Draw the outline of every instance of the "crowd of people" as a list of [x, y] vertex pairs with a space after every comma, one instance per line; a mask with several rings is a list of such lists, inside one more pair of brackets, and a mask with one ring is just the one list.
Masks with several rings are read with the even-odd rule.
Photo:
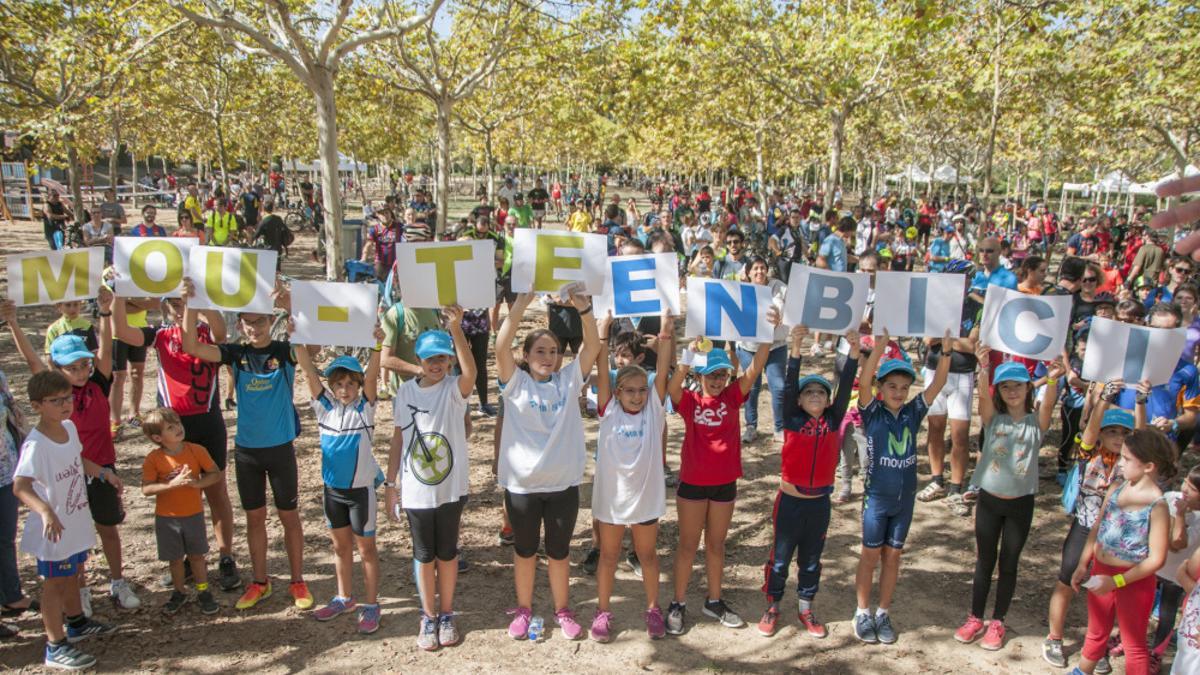
[[[122, 570], [123, 499], [114, 439], [132, 424], [155, 446], [143, 461], [142, 493], [155, 499], [155, 537], [173, 591], [161, 610], [173, 614], [192, 601], [206, 614], [222, 611], [208, 583], [209, 521], [219, 550], [216, 586], [242, 593], [234, 607], [249, 612], [274, 592], [267, 562], [268, 488], [283, 530], [292, 603], [321, 622], [354, 613], [360, 633], [373, 633], [381, 623], [377, 491], [382, 488], [386, 519], [408, 522], [422, 609], [416, 644], [427, 651], [460, 643], [454, 592], [462, 562], [458, 530], [467, 504], [471, 416], [497, 418], [492, 469], [504, 494], [498, 541], [513, 548], [512, 639], [539, 638], [544, 630], [533, 603], [539, 554], [547, 560], [552, 615], [562, 637], [610, 642], [618, 630], [610, 598], [627, 528], [633, 539], [626, 561], [644, 581], [644, 627], [652, 640], [686, 632], [694, 559], [703, 541], [705, 573], [699, 614], [734, 629], [746, 623], [723, 594], [726, 539], [736, 506], [744, 446], [781, 454], [781, 476], [771, 516], [772, 545], [763, 566], [764, 606], [755, 630], [768, 638], [778, 632], [789, 568], [796, 560], [798, 625], [811, 637], [828, 635], [815, 607], [833, 505], [852, 501], [858, 474], [862, 533], [851, 627], [862, 643], [895, 644], [901, 632], [891, 617], [908, 532], [920, 503], [943, 501], [950, 515], [973, 518], [977, 558], [964, 622], [946, 634], [993, 651], [1006, 647], [1006, 617], [1019, 577], [1047, 573], [1021, 565], [1039, 491], [1060, 491], [1068, 519], [1043, 649], [1046, 661], [1065, 669], [1066, 608], [1084, 590], [1089, 611], [1077, 673], [1107, 673], [1120, 655], [1128, 673], [1153, 673], [1174, 644], [1174, 673], [1200, 673], [1200, 470], [1183, 467], [1200, 411], [1196, 350], [1200, 335], [1194, 262], [1145, 227], [1149, 214], [1091, 211], [1064, 217], [1047, 204], [982, 206], [971, 199], [901, 199], [889, 194], [848, 204], [816, 192], [653, 184], [646, 213], [601, 182], [595, 190], [538, 179], [525, 194], [507, 179], [494, 204], [486, 195], [448, 235], [495, 242], [496, 306], [483, 310], [405, 308], [401, 297], [384, 297], [376, 347], [364, 363], [344, 355], [318, 370], [311, 350], [271, 336], [271, 315], [196, 311], [183, 299], [116, 298], [103, 289], [90, 319], [78, 303], [61, 303], [42, 350], [34, 348], [12, 303], [0, 303], [0, 313], [29, 369], [28, 402], [39, 419], [31, 429], [4, 385], [3, 519], [0, 596], [5, 612], [34, 611], [40, 604], [22, 595], [15, 550], [18, 499], [29, 511], [20, 547], [37, 558], [48, 666], [82, 669], [96, 662], [73, 644], [118, 629], [90, 617], [91, 593], [84, 576], [95, 534], [99, 534], [113, 598], [120, 608], [142, 604]], [[680, 274], [742, 281], [771, 287], [773, 341], [725, 343], [701, 337], [679, 346], [675, 316], [597, 317], [589, 298], [573, 287], [541, 299], [511, 290], [513, 233], [557, 221], [570, 230], [606, 235], [610, 254], [676, 253]], [[880, 270], [923, 270], [960, 276], [965, 290], [961, 327], [938, 339], [902, 339], [872, 329], [871, 308], [858, 328], [838, 337], [782, 325], [780, 311], [793, 264], [873, 274]], [[992, 351], [979, 340], [983, 301], [992, 286], [1072, 298], [1071, 333], [1060, 357], [1041, 363]], [[1080, 375], [1094, 317], [1162, 328], [1187, 327], [1189, 337], [1169, 382], [1087, 382]], [[295, 441], [300, 432], [294, 387], [302, 371], [319, 430], [323, 503], [335, 557], [337, 593], [318, 608], [306, 582]], [[382, 280], [395, 268], [395, 242], [432, 239], [432, 207], [421, 193], [372, 205], [362, 258]], [[585, 629], [570, 599], [571, 550], [591, 441], [583, 419], [595, 416], [591, 549], [580, 552], [582, 569], [596, 576], [596, 611]], [[233, 510], [225, 479], [229, 450], [220, 405], [220, 367], [231, 368], [238, 423], [233, 443], [237, 495], [247, 524], [248, 579], [233, 560]], [[135, 421], [122, 421], [119, 375], [151, 346], [158, 356], [159, 408], [141, 414], [139, 389], [131, 398]], [[228, 207], [220, 198], [172, 234], [229, 244], [251, 224], [222, 225]], [[667, 514], [667, 488], [674, 489], [678, 538], [670, 543], [670, 599], [660, 606], [659, 520]], [[382, 467], [372, 446], [379, 399], [392, 400], [394, 427]], [[521, 334], [522, 321], [535, 301], [545, 305], [546, 325]], [[667, 425], [682, 428], [678, 467], [667, 462]], [[1057, 437], [1052, 476], [1042, 483], [1040, 449]], [[918, 435], [926, 432], [929, 481], [918, 485]], [[167, 236], [148, 209], [134, 234]], [[772, 418], [758, 425], [764, 374]], [[362, 563], [362, 593], [353, 578], [356, 550]], [[190, 187], [181, 212], [201, 207]], [[498, 406], [488, 399], [491, 381], [499, 382]], [[980, 436], [972, 464], [972, 424]]]

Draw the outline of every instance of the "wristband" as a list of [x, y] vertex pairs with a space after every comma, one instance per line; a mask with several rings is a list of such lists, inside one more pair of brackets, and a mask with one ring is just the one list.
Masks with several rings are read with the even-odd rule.
[[396, 484], [391, 481], [385, 480], [382, 482], [382, 486], [386, 488], [392, 488], [396, 487]]
[[107, 317], [112, 316], [112, 312], [110, 311], [106, 313], [104, 312], [100, 312], [97, 314], [101, 317]]
[[1056, 385], [1057, 383], [1057, 378], [1053, 378], [1047, 377], [1045, 381], [1046, 386], [1047, 385]]
[[579, 315], [581, 316], [592, 313], [593, 307], [590, 303], [585, 309], [581, 310], [577, 310]]
[[679, 360], [680, 365], [691, 367], [694, 361], [696, 354], [694, 350], [689, 347], [684, 349]]
[[659, 340], [670, 340], [675, 336], [671, 333], [661, 333], [657, 336]]
[[1117, 588], [1121, 588], [1126, 587], [1127, 583], [1122, 573], [1111, 576]]
[[1080, 447], [1085, 451], [1090, 451], [1095, 449], [1095, 445], [1090, 445], [1080, 439], [1079, 443]]

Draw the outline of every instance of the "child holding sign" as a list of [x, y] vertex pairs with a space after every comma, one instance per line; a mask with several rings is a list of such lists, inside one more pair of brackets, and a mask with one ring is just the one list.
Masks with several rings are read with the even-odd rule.
[[[1035, 415], [1034, 408], [1034, 385], [1025, 366], [1018, 362], [1005, 362], [996, 367], [993, 394], [988, 398], [991, 385], [987, 367], [981, 367], [978, 372], [979, 410], [984, 442], [972, 483], [980, 487], [975, 522], [977, 557], [973, 582], [971, 610], [966, 622], [955, 632], [955, 639], [966, 645], [983, 635], [982, 648], [993, 651], [1002, 648], [1005, 634], [1004, 619], [1016, 588], [1019, 559], [1031, 527], [1038, 485], [1038, 457], [1043, 435], [1049, 428], [1057, 398], [1057, 383], [1068, 370], [1062, 362], [1052, 362], [1047, 371], [1043, 396]], [[993, 620], [986, 626], [982, 618], [997, 558], [1000, 564]], [[981, 345], [975, 353], [981, 365], [989, 363], [990, 348]]]
[[[466, 423], [467, 399], [475, 383], [475, 362], [462, 326], [464, 311], [458, 305], [442, 308], [449, 331], [428, 331], [417, 337], [415, 355], [420, 361], [421, 375], [405, 382], [396, 392], [394, 403], [395, 429], [391, 441], [385, 485], [388, 518], [399, 519], [397, 487], [394, 482], [399, 478], [405, 516], [410, 526], [414, 557], [418, 566], [418, 584], [422, 606], [418, 646], [428, 651], [457, 644], [461, 639], [454, 620], [453, 603], [459, 568], [459, 527], [468, 492], [468, 453]], [[456, 361], [461, 373], [451, 374]]]
[[[861, 377], [858, 402], [867, 444], [864, 494], [862, 551], [856, 574], [857, 609], [854, 618], [855, 634], [862, 642], [892, 644], [898, 639], [888, 613], [898, 579], [901, 553], [912, 519], [916, 495], [917, 472], [916, 439], [925, 415], [947, 381], [951, 359], [941, 359], [932, 380], [921, 394], [909, 401], [908, 394], [916, 378], [915, 370], [906, 359], [891, 359], [878, 366], [889, 339], [887, 330], [882, 337], [876, 337], [874, 346], [865, 363]], [[878, 609], [874, 616], [868, 611], [874, 574], [881, 562]], [[948, 353], [954, 340], [947, 331], [941, 347]]]
[[[50, 368], [65, 375], [72, 388], [74, 399], [71, 417], [82, 445], [83, 468], [87, 478], [87, 498], [93, 520], [101, 541], [111, 578], [110, 593], [118, 607], [135, 610], [142, 603], [123, 576], [122, 544], [118, 527], [126, 519], [121, 496], [124, 486], [115, 469], [116, 453], [109, 425], [110, 410], [108, 396], [112, 381], [112, 309], [114, 298], [109, 289], [101, 287], [98, 297], [101, 318], [98, 354], [89, 351], [83, 338], [72, 334], [61, 335], [50, 345]], [[0, 318], [7, 321], [18, 350], [34, 374], [48, 369], [18, 324], [16, 309], [10, 300], [0, 304]], [[82, 582], [79, 593], [85, 614], [91, 616], [91, 590]], [[81, 582], [85, 579], [81, 563]]]
[[[732, 519], [738, 478], [742, 477], [740, 423], [739, 410], [765, 366], [772, 343], [761, 343], [742, 377], [735, 378], [736, 369], [725, 350], [699, 351], [703, 339], [697, 339], [691, 348], [685, 349], [668, 387], [672, 403], [685, 422], [677, 500], [679, 540], [674, 567], [674, 598], [667, 611], [667, 633], [680, 636], [685, 630], [686, 598], [693, 561], [703, 532], [705, 539], [705, 563], [708, 588], [703, 613], [730, 628], [739, 628], [745, 623], [721, 597], [726, 536]], [[700, 391], [684, 390], [684, 382], [693, 365], [700, 378]], [[777, 326], [781, 320], [777, 308], [771, 307], [767, 312], [768, 322]]]
[[505, 504], [514, 532], [514, 577], [518, 606], [509, 613], [515, 615], [507, 630], [510, 638], [525, 639], [532, 616], [533, 589], [537, 567], [536, 552], [544, 523], [545, 547], [556, 621], [567, 639], [578, 639], [584, 634], [568, 604], [570, 542], [579, 509], [579, 487], [585, 468], [586, 448], [578, 399], [601, 347], [590, 301], [570, 288], [561, 290], [582, 319], [583, 343], [577, 359], [561, 367], [562, 345], [552, 332], [541, 328], [528, 334], [523, 343], [523, 363], [516, 364], [511, 349], [520, 322], [533, 297], [530, 292], [519, 295], [496, 338], [496, 358], [505, 414], [499, 450], [498, 479], [505, 492]]

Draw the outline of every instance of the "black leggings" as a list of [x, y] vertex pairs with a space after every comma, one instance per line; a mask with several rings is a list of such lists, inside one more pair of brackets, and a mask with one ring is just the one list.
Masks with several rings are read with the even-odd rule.
[[545, 553], [550, 560], [564, 560], [569, 556], [571, 539], [577, 519], [579, 507], [579, 486], [573, 486], [561, 491], [536, 493], [515, 493], [505, 490], [504, 496], [506, 509], [514, 532], [514, 550], [519, 557], [528, 558], [536, 555], [543, 527], [545, 531]]
[[1068, 471], [1072, 461], [1071, 452], [1075, 443], [1075, 436], [1080, 430], [1082, 408], [1073, 408], [1063, 405], [1060, 410], [1060, 415], [1062, 423], [1061, 432], [1062, 436], [1060, 440], [1057, 462], [1057, 471], [1062, 472]]
[[476, 335], [469, 335], [468, 339], [476, 368], [475, 386], [480, 405], [486, 405], [488, 401], [488, 376], [487, 363], [489, 340], [489, 332]]
[[975, 515], [975, 530], [977, 549], [977, 559], [973, 582], [971, 615], [982, 618], [990, 589], [992, 573], [996, 567], [998, 551], [999, 570], [993, 619], [1003, 621], [1015, 591], [1019, 559], [1031, 527], [1036, 496], [1028, 495], [1014, 499], [1001, 499], [981, 489]]
[[1184, 589], [1177, 584], [1161, 578], [1158, 579], [1161, 591], [1159, 610], [1159, 618], [1153, 641], [1150, 645], [1152, 653], [1168, 639], [1175, 630], [1177, 616], [1184, 594]]

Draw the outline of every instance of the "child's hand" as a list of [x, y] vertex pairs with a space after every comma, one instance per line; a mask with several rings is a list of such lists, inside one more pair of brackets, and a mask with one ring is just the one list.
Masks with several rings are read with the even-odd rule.
[[583, 284], [576, 282], [567, 286], [562, 290], [567, 292], [569, 302], [577, 311], [582, 312], [592, 306], [591, 301], [589, 297], [583, 294]]
[[396, 522], [400, 520], [399, 516], [398, 501], [398, 493], [397, 488], [393, 485], [385, 488], [385, 506], [387, 514], [387, 518]]
[[15, 302], [6, 298], [0, 301], [0, 319], [11, 324], [15, 324], [17, 321], [17, 312]]
[[776, 327], [780, 325], [782, 321], [782, 316], [778, 308], [772, 305], [766, 310], [766, 318], [769, 324]]
[[285, 326], [287, 334], [290, 340], [296, 329], [294, 319], [291, 315], [287, 317]]
[[611, 327], [614, 318], [610, 309], [604, 318], [599, 321], [598, 328], [598, 335], [601, 341], [606, 341], [609, 339]]
[[98, 292], [97, 301], [101, 312], [111, 312], [114, 298], [112, 293], [106, 286], [101, 286]]
[[1068, 372], [1068, 368], [1061, 356], [1060, 358], [1050, 361], [1047, 370], [1047, 378], [1057, 380], [1064, 376]]
[[847, 342], [849, 346], [851, 355], [858, 355], [861, 345], [861, 337], [858, 331], [853, 329], [850, 329], [845, 333], [844, 338]]
[[181, 296], [185, 303], [189, 299], [195, 296], [195, 286], [193, 280], [189, 277], [185, 277], [182, 283]]
[[448, 328], [461, 328], [462, 321], [464, 312], [461, 306], [457, 305], [450, 305], [442, 308], [442, 313], [445, 321]]
[[947, 355], [951, 352], [953, 339], [950, 329], [947, 329], [942, 339], [942, 353]]
[[803, 340], [808, 334], [808, 330], [806, 326], [801, 325], [793, 326], [789, 334], [789, 338], [793, 345], [797, 346], [797, 347], [801, 345]]
[[56, 513], [51, 511], [48, 517], [44, 517], [43, 530], [43, 535], [46, 540], [52, 542], [59, 542], [64, 528]]
[[377, 344], [382, 344], [386, 337], [386, 335], [379, 323], [376, 323], [372, 334]]
[[986, 366], [989, 362], [991, 349], [981, 341], [976, 347], [975, 354], [979, 364]]
[[1147, 404], [1152, 388], [1148, 379], [1144, 379], [1135, 385], [1136, 392], [1136, 404]]
[[182, 465], [176, 472], [169, 482], [172, 487], [176, 487], [188, 485], [192, 482], [192, 474], [190, 465]]

